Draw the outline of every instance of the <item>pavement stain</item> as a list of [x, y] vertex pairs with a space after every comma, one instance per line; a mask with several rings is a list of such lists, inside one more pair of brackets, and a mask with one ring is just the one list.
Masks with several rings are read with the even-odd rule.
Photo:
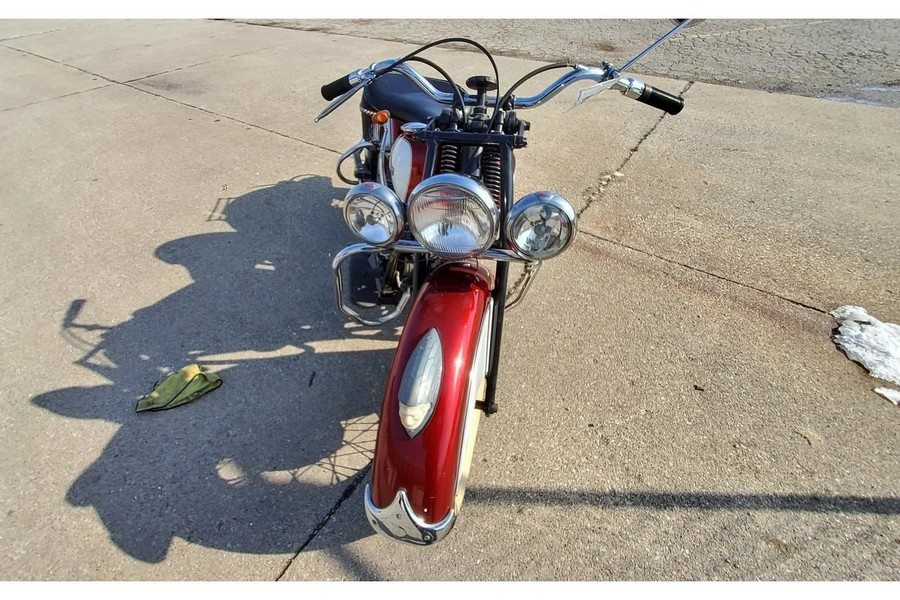
[[795, 551], [795, 547], [793, 545], [778, 538], [770, 538], [765, 540], [777, 550], [780, 554], [784, 556], [788, 556], [792, 555]]
[[799, 436], [806, 441], [809, 446], [814, 447], [821, 445], [824, 441], [824, 438], [810, 429], [806, 428], [792, 430], [793, 433]]

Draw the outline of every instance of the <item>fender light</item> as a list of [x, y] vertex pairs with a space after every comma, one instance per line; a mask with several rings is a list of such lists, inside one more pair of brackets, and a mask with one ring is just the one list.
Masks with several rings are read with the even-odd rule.
[[514, 251], [526, 258], [539, 261], [554, 257], [567, 248], [574, 238], [577, 230], [577, 220], [575, 212], [570, 203], [561, 196], [552, 192], [543, 191], [529, 194], [518, 201], [510, 211], [506, 223], [507, 240]]
[[443, 358], [440, 337], [436, 329], [432, 328], [421, 339], [410, 356], [401, 381], [399, 392], [399, 415], [402, 424], [411, 438], [418, 434], [429, 422], [439, 397], [443, 370]]

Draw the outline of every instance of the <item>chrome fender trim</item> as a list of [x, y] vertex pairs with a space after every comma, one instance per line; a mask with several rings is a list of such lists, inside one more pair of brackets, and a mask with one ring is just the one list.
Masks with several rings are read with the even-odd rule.
[[451, 531], [456, 519], [456, 513], [452, 508], [442, 521], [436, 524], [427, 524], [413, 512], [406, 494], [405, 490], [400, 489], [391, 504], [382, 509], [377, 508], [372, 501], [370, 484], [366, 484], [365, 493], [365, 508], [368, 521], [375, 530], [397, 540], [420, 545], [429, 545], [444, 538]]

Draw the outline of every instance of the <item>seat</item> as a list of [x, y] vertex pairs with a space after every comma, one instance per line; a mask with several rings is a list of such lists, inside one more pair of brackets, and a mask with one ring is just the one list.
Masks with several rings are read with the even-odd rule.
[[[451, 106], [436, 101], [419, 88], [416, 84], [403, 74], [394, 72], [390, 72], [381, 76], [372, 83], [364, 88], [361, 105], [366, 109], [373, 111], [388, 110], [392, 116], [403, 122], [419, 122], [426, 123], [436, 116], [440, 115], [443, 109]], [[426, 78], [434, 87], [443, 92], [452, 92], [452, 87], [447, 81], [430, 78]]]

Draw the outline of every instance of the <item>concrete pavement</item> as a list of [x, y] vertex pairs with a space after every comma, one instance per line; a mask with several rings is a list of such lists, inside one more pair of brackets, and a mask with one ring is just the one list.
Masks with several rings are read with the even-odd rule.
[[[347, 325], [333, 306], [329, 258], [352, 239], [338, 211], [346, 187], [332, 174], [335, 157], [358, 138], [358, 117], [350, 104], [316, 126], [320, 85], [358, 66], [411, 49], [396, 42], [218, 22], [0, 22], [0, 188], [3, 194], [0, 276], [0, 457], [0, 533], [3, 579], [321, 580], [326, 579], [894, 579], [900, 571], [898, 409], [870, 390], [877, 383], [833, 347], [828, 309], [858, 303], [883, 320], [900, 322], [897, 110], [650, 77], [667, 91], [683, 91], [688, 106], [675, 118], [615, 95], [603, 95], [573, 111], [571, 92], [532, 112], [530, 146], [519, 154], [518, 190], [555, 189], [575, 202], [581, 214], [581, 234], [570, 252], [546, 264], [525, 303], [508, 315], [499, 388], [500, 413], [482, 422], [466, 505], [452, 536], [434, 548], [409, 548], [374, 536], [362, 517], [361, 500], [384, 378], [399, 328], [369, 329]], [[221, 372], [224, 387], [175, 411], [136, 415], [132, 405], [158, 378], [192, 361]], [[442, 49], [429, 55], [455, 74], [482, 72], [482, 60], [470, 53]], [[539, 63], [505, 56], [497, 62], [510, 82]]]

